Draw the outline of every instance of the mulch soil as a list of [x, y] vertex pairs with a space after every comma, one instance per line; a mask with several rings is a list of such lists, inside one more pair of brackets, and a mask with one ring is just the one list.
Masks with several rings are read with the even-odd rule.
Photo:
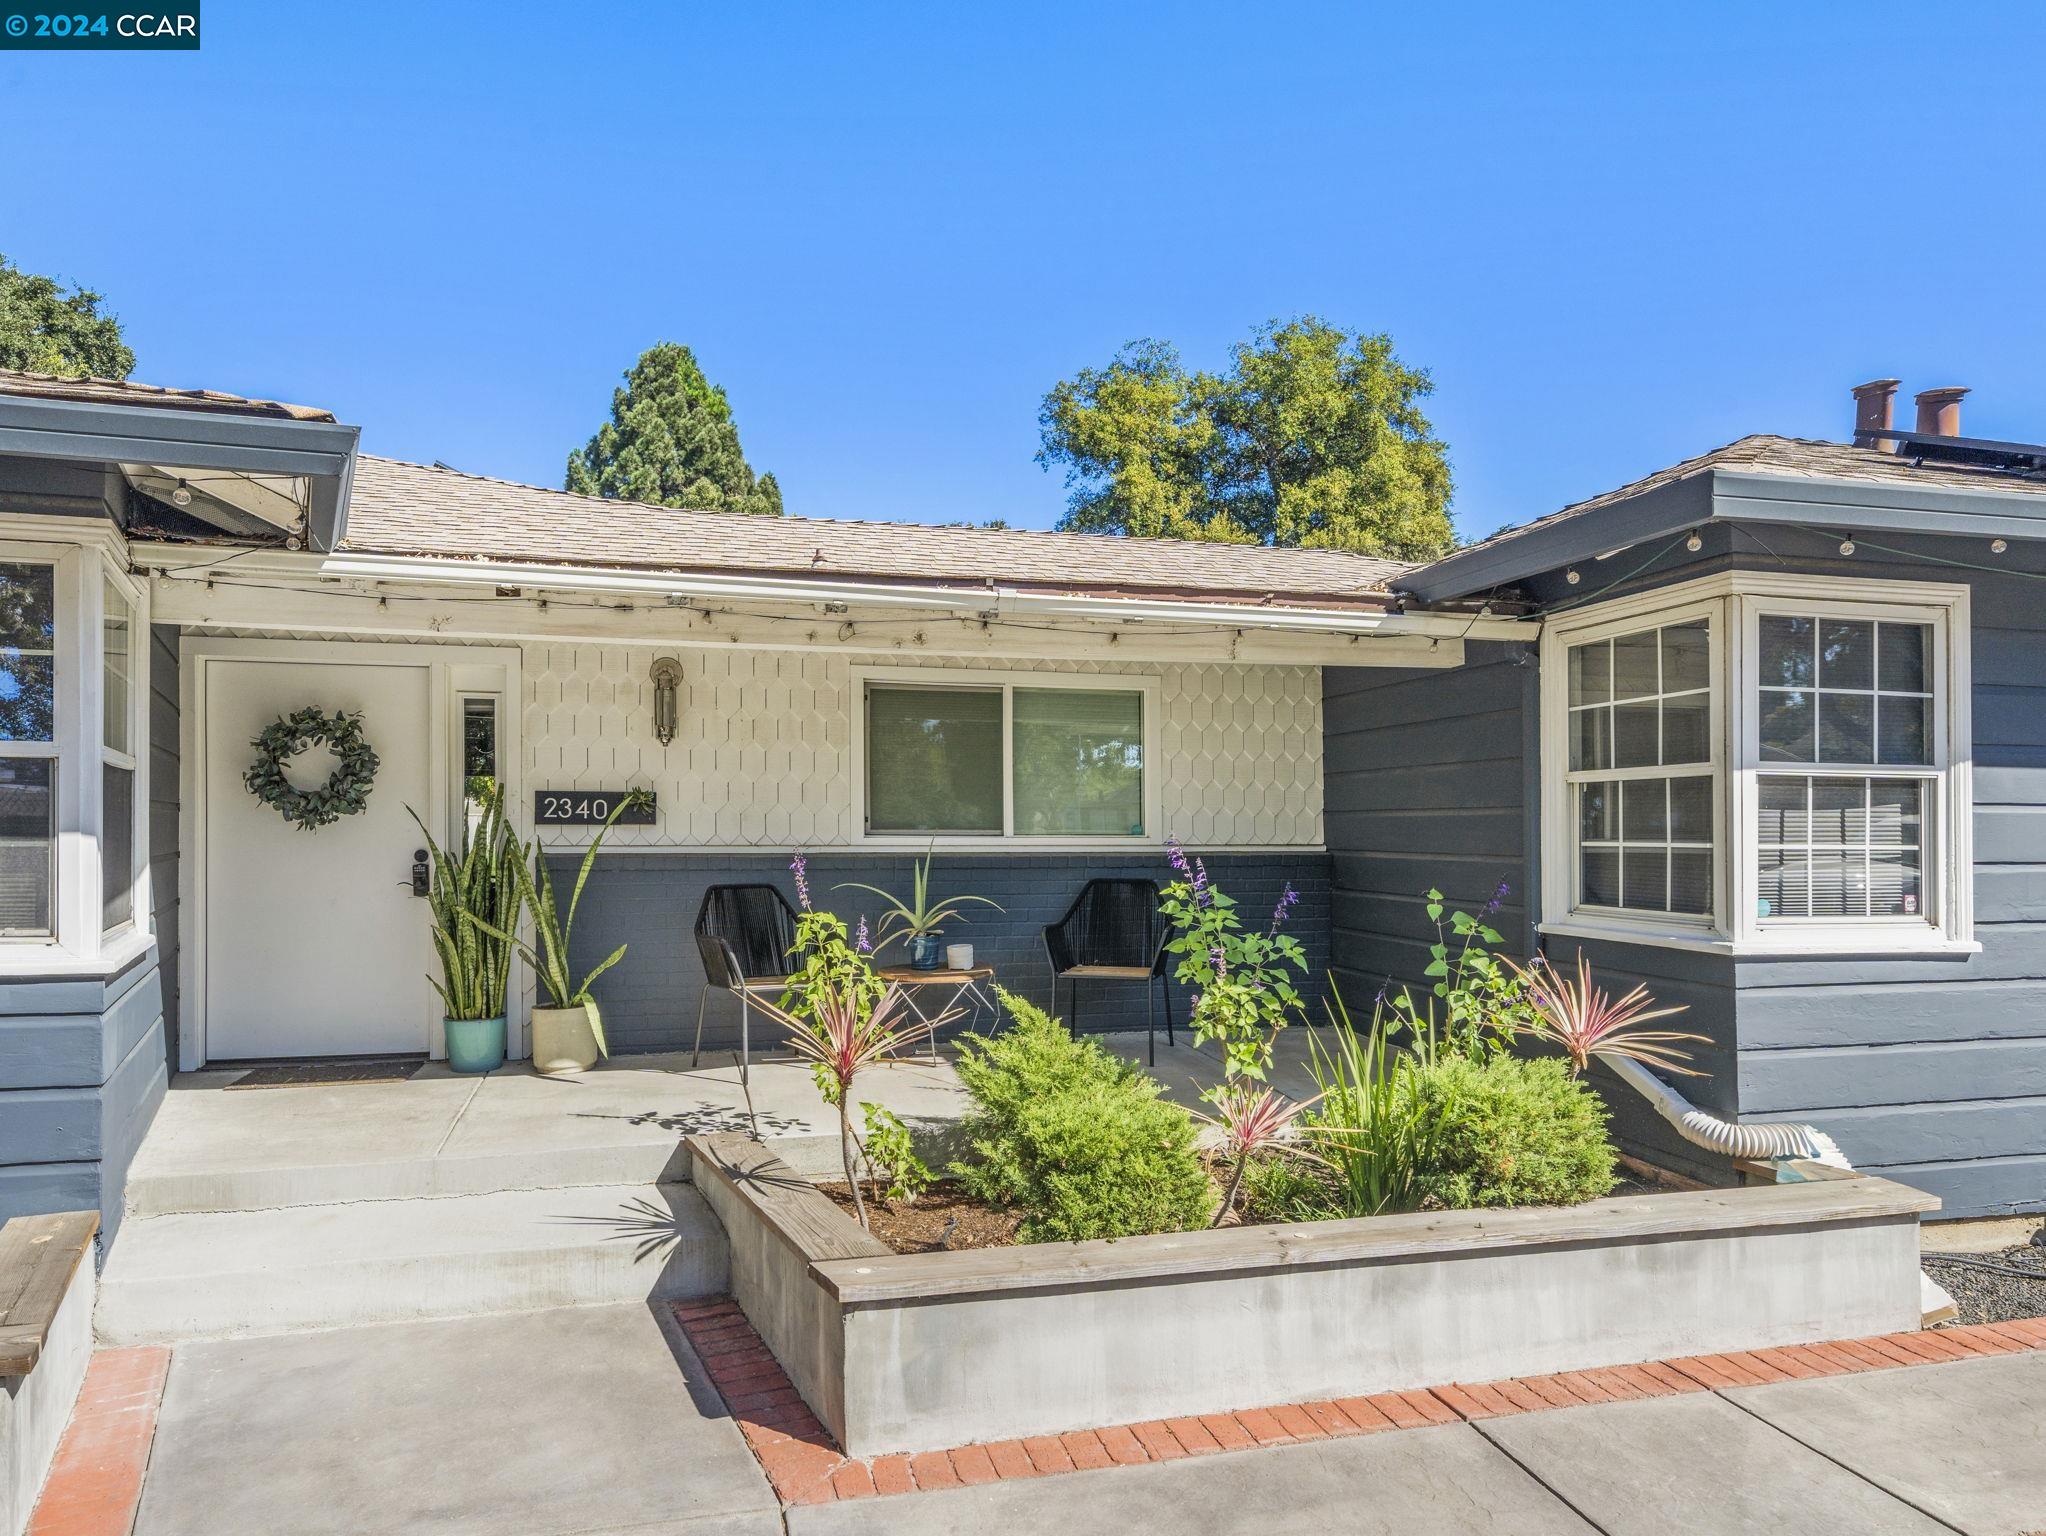
[[1975, 1253], [1924, 1252], [1920, 1259], [1927, 1273], [1953, 1297], [1960, 1312], [1955, 1325], [2016, 1321], [2046, 1315], [2046, 1248], [2027, 1244], [1997, 1252]]
[[[967, 1199], [956, 1187], [940, 1182], [911, 1204], [898, 1205], [867, 1199], [871, 1234], [899, 1253], [908, 1254], [1008, 1246], [1015, 1244], [1020, 1215], [996, 1211]], [[843, 1181], [819, 1184], [820, 1190], [850, 1215], [856, 1213], [851, 1192]]]
[[[897, 1205], [874, 1199], [863, 1184], [872, 1235], [898, 1253], [911, 1254], [1017, 1245], [1021, 1214], [993, 1210], [970, 1199], [954, 1184], [941, 1181], [912, 1203]], [[1668, 1192], [1666, 1187], [1624, 1172], [1614, 1196]], [[851, 1217], [855, 1214], [854, 1201], [843, 1180], [818, 1184], [818, 1188]], [[1210, 1171], [1217, 1181], [1216, 1201], [1228, 1168], [1210, 1159]], [[1228, 1224], [1237, 1225], [1243, 1220], [1240, 1214]], [[2010, 1316], [2032, 1316], [2034, 1312], [2019, 1312]], [[1970, 1322], [2000, 1318], [1965, 1318]]]

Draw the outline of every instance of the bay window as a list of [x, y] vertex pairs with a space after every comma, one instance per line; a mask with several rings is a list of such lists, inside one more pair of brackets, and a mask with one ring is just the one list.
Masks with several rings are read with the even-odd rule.
[[52, 562], [0, 561], [0, 938], [47, 938], [55, 932], [57, 723], [55, 688], [57, 672], [56, 568]]
[[1967, 589], [1955, 586], [1738, 572], [1572, 612], [1551, 621], [1543, 639], [1543, 927], [1553, 931], [1740, 952], [1912, 952], [1972, 949], [1968, 761], [1951, 746], [1967, 740]]
[[118, 541], [110, 532], [81, 542], [73, 521], [14, 515], [0, 529], [28, 537], [0, 542], [0, 942], [0, 970], [47, 971], [127, 955], [147, 942], [144, 765], [147, 627], [145, 598], [115, 563]]
[[102, 931], [110, 932], [132, 921], [136, 857], [136, 780], [133, 604], [110, 575], [102, 578], [102, 664], [101, 805]]
[[857, 672], [862, 832], [867, 839], [922, 838], [991, 842], [1059, 839], [1091, 843], [1156, 838], [1149, 739], [1157, 719], [1155, 682], [1138, 678], [876, 669]]

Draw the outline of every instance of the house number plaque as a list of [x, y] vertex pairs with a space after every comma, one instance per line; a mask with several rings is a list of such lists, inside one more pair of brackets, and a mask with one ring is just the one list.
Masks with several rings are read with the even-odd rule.
[[599, 826], [604, 824], [621, 803], [637, 795], [637, 800], [618, 817], [617, 826], [652, 826], [656, 820], [656, 798], [651, 790], [631, 791], [621, 790], [540, 790], [535, 792], [535, 824], [545, 826]]

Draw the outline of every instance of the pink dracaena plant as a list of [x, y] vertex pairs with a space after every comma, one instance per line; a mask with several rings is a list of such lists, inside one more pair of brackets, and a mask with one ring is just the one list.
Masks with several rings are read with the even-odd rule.
[[1322, 1096], [1298, 1102], [1288, 1099], [1269, 1086], [1255, 1086], [1241, 1079], [1227, 1083], [1209, 1096], [1215, 1112], [1199, 1117], [1223, 1129], [1226, 1152], [1233, 1165], [1228, 1186], [1210, 1227], [1218, 1227], [1231, 1215], [1250, 1157], [1262, 1151], [1277, 1148], [1310, 1161], [1321, 1162], [1320, 1158], [1283, 1138], [1296, 1119]]
[[1580, 949], [1574, 979], [1539, 958], [1525, 967], [1507, 961], [1527, 984], [1533, 1017], [1519, 1025], [1523, 1032], [1561, 1049], [1568, 1056], [1575, 1074], [1582, 1075], [1595, 1055], [1617, 1056], [1671, 1072], [1693, 1076], [1702, 1075], [1686, 1064], [1690, 1054], [1676, 1048], [1679, 1042], [1704, 1041], [1704, 1035], [1641, 1028], [1646, 1023], [1685, 1011], [1682, 1005], [1656, 1008], [1646, 986], [1639, 985], [1617, 999], [1593, 981], [1590, 963]]
[[843, 1165], [861, 1225], [867, 1227], [869, 1220], [855, 1165], [855, 1142], [851, 1114], [851, 1090], [859, 1071], [916, 1043], [959, 1016], [963, 1010], [952, 1009], [928, 1020], [916, 1018], [900, 985], [889, 985], [876, 998], [857, 981], [825, 978], [807, 988], [802, 1015], [760, 998], [754, 1003], [788, 1028], [790, 1046], [817, 1069], [820, 1085], [838, 1110]]

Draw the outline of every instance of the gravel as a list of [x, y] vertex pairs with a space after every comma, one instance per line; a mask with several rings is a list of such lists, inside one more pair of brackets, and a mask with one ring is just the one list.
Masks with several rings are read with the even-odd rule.
[[1958, 1325], [2046, 1317], [2046, 1248], [2027, 1244], [1989, 1253], [1923, 1253], [1920, 1258], [1928, 1274], [1951, 1294], [1959, 1308]]

